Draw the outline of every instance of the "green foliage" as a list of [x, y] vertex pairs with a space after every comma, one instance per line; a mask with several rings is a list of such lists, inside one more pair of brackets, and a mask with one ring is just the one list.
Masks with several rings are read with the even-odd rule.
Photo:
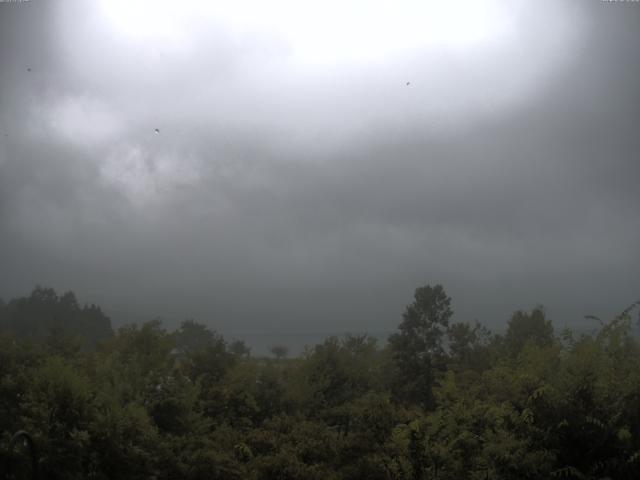
[[475, 372], [482, 371], [490, 367], [491, 359], [491, 351], [490, 347], [495, 338], [488, 329], [477, 322], [473, 325], [466, 323], [459, 322], [450, 325], [447, 332], [449, 356], [449, 367], [458, 371], [466, 371]]
[[221, 337], [204, 325], [190, 319], [182, 322], [179, 328], [173, 335], [176, 348], [182, 353], [187, 354], [200, 352], [222, 341]]
[[443, 340], [449, 325], [449, 321], [453, 313], [450, 307], [451, 301], [441, 285], [432, 286], [428, 285], [415, 290], [414, 302], [407, 307], [403, 315], [403, 320], [399, 326], [399, 333], [392, 335], [389, 341], [396, 369], [394, 389], [401, 399], [430, 408], [434, 408], [434, 400], [433, 389], [444, 366], [444, 355]]
[[508, 322], [508, 328], [505, 337], [505, 345], [508, 351], [513, 355], [517, 355], [524, 347], [528, 343], [540, 346], [548, 345], [554, 342], [554, 334], [552, 322], [546, 318], [546, 313], [542, 307], [536, 307], [529, 313], [521, 311], [516, 311], [512, 316]]
[[59, 297], [53, 289], [37, 286], [28, 297], [13, 299], [8, 304], [0, 303], [0, 332], [6, 332], [19, 338], [27, 338], [41, 341], [52, 335], [59, 337], [67, 336], [76, 338], [76, 342], [85, 348], [92, 349], [102, 342], [110, 338], [113, 334], [109, 318], [104, 315], [100, 308], [94, 305], [88, 305], [80, 306], [73, 292], [67, 292]]
[[[409, 480], [438, 479], [640, 479], [640, 343], [633, 333], [630, 308], [591, 336], [576, 337], [566, 330], [558, 339], [542, 309], [513, 314], [504, 337], [492, 334], [480, 324], [450, 323], [451, 301], [441, 286], [418, 288], [414, 302], [406, 310], [398, 332], [383, 349], [369, 335], [330, 337], [298, 358], [252, 358], [243, 342], [228, 344], [221, 335], [189, 319], [173, 332], [166, 331], [158, 320], [124, 328], [92, 350], [60, 330], [41, 336], [0, 336], [0, 465], [7, 460], [6, 444], [14, 431], [26, 428], [37, 442], [43, 478], [53, 479], [265, 479], [390, 479]], [[74, 309], [75, 297], [40, 288], [31, 299], [10, 302], [2, 308], [46, 318], [46, 308]]]

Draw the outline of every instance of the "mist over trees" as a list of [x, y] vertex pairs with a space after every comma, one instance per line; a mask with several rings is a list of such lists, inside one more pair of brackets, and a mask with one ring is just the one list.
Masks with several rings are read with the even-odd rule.
[[[15, 431], [24, 429], [32, 435], [38, 448], [41, 477], [51, 479], [412, 479], [523, 479], [527, 478], [634, 479], [640, 477], [640, 343], [633, 332], [636, 303], [589, 335], [555, 331], [543, 308], [513, 312], [504, 334], [495, 334], [479, 323], [452, 322], [453, 302], [441, 285], [419, 287], [385, 346], [366, 334], [331, 337], [292, 358], [284, 345], [273, 345], [271, 357], [254, 356], [241, 340], [230, 342], [207, 326], [189, 318], [171, 332], [157, 320], [112, 331], [110, 321], [97, 306], [80, 306], [72, 292], [59, 296], [51, 289], [37, 287], [29, 296], [0, 303], [0, 469], [8, 462], [7, 442]], [[11, 458], [19, 474], [29, 473], [25, 458]]]

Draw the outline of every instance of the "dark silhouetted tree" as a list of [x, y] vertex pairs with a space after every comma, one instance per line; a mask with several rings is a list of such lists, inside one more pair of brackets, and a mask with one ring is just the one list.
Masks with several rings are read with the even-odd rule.
[[285, 346], [281, 345], [277, 345], [270, 348], [270, 351], [274, 356], [277, 360], [281, 360], [285, 358], [289, 355], [289, 349]]
[[407, 307], [403, 315], [403, 320], [399, 326], [399, 332], [390, 336], [389, 343], [397, 373], [393, 382], [394, 391], [404, 400], [412, 403], [419, 404], [427, 408], [433, 408], [434, 404], [433, 387], [444, 364], [443, 338], [447, 330], [452, 313], [450, 300], [441, 284], [433, 286], [428, 285], [416, 289], [413, 303]]
[[179, 328], [174, 334], [175, 343], [177, 348], [183, 353], [193, 353], [201, 351], [211, 346], [217, 341], [216, 334], [206, 326], [191, 319], [189, 319], [182, 322]]
[[24, 337], [41, 342], [54, 333], [59, 337], [71, 336], [77, 339], [84, 348], [93, 349], [113, 335], [110, 320], [99, 307], [93, 305], [81, 307], [72, 291], [58, 296], [54, 289], [37, 286], [28, 297], [17, 298], [10, 301], [2, 310], [0, 317], [0, 331], [5, 331], [17, 337]]
[[490, 356], [489, 346], [494, 337], [488, 329], [479, 323], [472, 324], [459, 322], [450, 325], [447, 333], [449, 360], [452, 367], [458, 370], [466, 369], [475, 371], [487, 369], [490, 365]]
[[518, 311], [514, 312], [508, 323], [508, 328], [505, 337], [505, 346], [512, 355], [517, 355], [528, 342], [537, 346], [544, 346], [552, 344], [554, 340], [554, 332], [552, 322], [546, 318], [546, 314], [543, 307], [536, 307], [529, 313], [522, 311]]
[[251, 353], [251, 349], [247, 346], [245, 342], [241, 340], [233, 340], [229, 345], [228, 350], [234, 355], [238, 357], [245, 358], [249, 358]]

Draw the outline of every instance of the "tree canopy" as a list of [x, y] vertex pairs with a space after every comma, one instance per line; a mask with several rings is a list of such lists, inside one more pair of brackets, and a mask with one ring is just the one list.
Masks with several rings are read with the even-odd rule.
[[[513, 313], [504, 335], [493, 333], [479, 323], [451, 322], [451, 300], [441, 285], [417, 288], [413, 303], [406, 308], [397, 332], [384, 346], [368, 335], [331, 336], [299, 356], [253, 357], [243, 342], [227, 342], [219, 333], [191, 319], [174, 331], [169, 331], [158, 321], [123, 327], [88, 348], [77, 343], [68, 330], [28, 334], [20, 323], [40, 327], [65, 312], [73, 322], [107, 318], [83, 314], [73, 294], [57, 295], [51, 289], [38, 289], [26, 299], [11, 300], [2, 309], [4, 332], [0, 337], [0, 470], [8, 463], [8, 440], [16, 430], [28, 430], [36, 443], [43, 478], [56, 479], [315, 479], [485, 480], [490, 479], [640, 479], [640, 343], [634, 333], [630, 308], [591, 335], [577, 335], [567, 330], [558, 338], [542, 307]], [[21, 454], [11, 462], [25, 475], [29, 466]]]

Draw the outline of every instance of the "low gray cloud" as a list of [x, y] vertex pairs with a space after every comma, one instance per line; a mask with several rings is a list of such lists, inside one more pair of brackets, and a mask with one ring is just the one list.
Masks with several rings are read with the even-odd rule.
[[639, 298], [640, 232], [638, 173], [640, 98], [638, 57], [640, 6], [602, 2], [515, 2], [507, 10], [511, 35], [469, 47], [430, 45], [365, 62], [347, 61], [312, 66], [296, 63], [292, 45], [274, 33], [260, 29], [239, 35], [223, 20], [190, 24], [189, 33], [153, 41], [113, 34], [99, 10], [81, 2], [0, 4], [1, 59], [0, 82], [0, 297], [24, 294], [36, 283], [77, 291], [81, 299], [102, 304], [115, 320], [195, 317], [225, 332], [292, 332], [385, 331], [394, 329], [416, 286], [444, 282], [460, 320], [478, 319], [500, 329], [511, 311], [544, 302], [557, 322], [575, 325], [584, 313], [609, 315]]

